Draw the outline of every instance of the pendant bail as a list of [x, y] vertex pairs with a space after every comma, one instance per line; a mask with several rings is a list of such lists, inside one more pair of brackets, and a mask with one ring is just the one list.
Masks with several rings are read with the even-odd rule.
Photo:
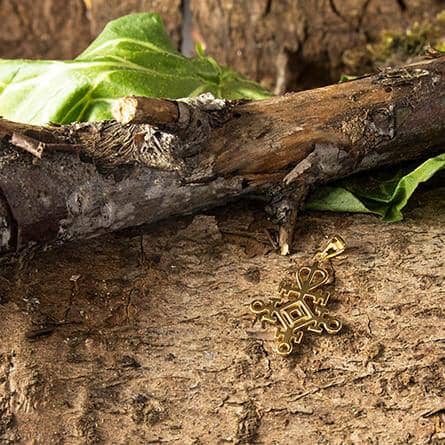
[[322, 251], [315, 253], [314, 260], [322, 262], [339, 255], [345, 251], [346, 247], [346, 243], [340, 235], [334, 235], [329, 241], [326, 247]]

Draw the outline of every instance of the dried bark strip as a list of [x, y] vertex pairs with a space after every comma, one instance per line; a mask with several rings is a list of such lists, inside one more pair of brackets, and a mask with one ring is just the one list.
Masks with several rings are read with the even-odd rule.
[[[312, 186], [360, 171], [433, 154], [445, 145], [445, 56], [384, 72], [350, 82], [256, 102], [231, 103], [203, 98], [173, 102], [140, 98], [132, 101], [137, 122], [141, 122], [141, 109], [151, 124], [131, 122], [122, 124], [115, 121], [44, 128], [4, 121], [0, 121], [0, 135], [4, 143], [0, 155], [0, 188], [6, 201], [0, 210], [0, 252], [21, 248], [33, 242], [63, 242], [73, 239], [86, 238], [126, 227], [153, 222], [175, 215], [192, 213], [245, 195], [258, 196], [267, 199], [271, 211], [284, 228], [280, 237], [282, 252], [288, 252], [295, 216]], [[41, 161], [18, 150], [17, 146], [32, 146], [32, 141], [43, 151]], [[71, 145], [73, 154], [44, 149], [62, 147], [64, 152]]]

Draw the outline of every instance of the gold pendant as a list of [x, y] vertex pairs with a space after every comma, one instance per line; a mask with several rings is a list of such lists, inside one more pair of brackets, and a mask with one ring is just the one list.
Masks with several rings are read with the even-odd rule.
[[267, 323], [277, 327], [275, 335], [276, 345], [275, 351], [280, 355], [287, 356], [293, 351], [294, 344], [300, 344], [306, 331], [321, 333], [325, 330], [329, 334], [338, 333], [342, 326], [341, 322], [328, 314], [326, 307], [330, 294], [320, 288], [329, 281], [329, 273], [323, 266], [323, 262], [344, 252], [346, 245], [343, 239], [337, 235], [332, 238], [325, 249], [314, 256], [314, 263], [310, 266], [302, 266], [291, 280], [280, 285], [279, 298], [271, 298], [267, 303], [262, 300], [254, 300], [250, 305], [250, 309], [256, 316], [256, 321], [260, 321], [263, 329]]

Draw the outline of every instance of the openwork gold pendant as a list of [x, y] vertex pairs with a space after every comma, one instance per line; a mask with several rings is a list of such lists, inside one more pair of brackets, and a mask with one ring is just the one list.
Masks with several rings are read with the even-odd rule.
[[342, 253], [345, 249], [346, 245], [343, 239], [339, 236], [334, 236], [325, 249], [314, 256], [314, 263], [310, 266], [303, 266], [297, 271], [290, 281], [286, 281], [280, 286], [278, 298], [272, 298], [265, 302], [261, 300], [254, 300], [250, 305], [250, 309], [256, 316], [256, 321], [260, 321], [263, 329], [267, 323], [276, 326], [276, 346], [275, 350], [279, 355], [287, 356], [293, 351], [294, 345], [301, 342], [306, 331], [321, 333], [325, 330], [329, 334], [337, 333], [342, 328], [342, 323], [328, 314], [326, 307], [330, 294], [321, 288], [328, 283], [330, 277], [328, 271], [323, 266], [323, 262]]

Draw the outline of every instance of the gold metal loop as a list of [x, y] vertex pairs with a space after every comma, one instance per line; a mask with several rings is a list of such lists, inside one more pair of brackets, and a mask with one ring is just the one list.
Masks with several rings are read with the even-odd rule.
[[344, 252], [346, 248], [346, 243], [343, 238], [339, 235], [334, 235], [329, 241], [326, 247], [322, 251], [315, 253], [314, 259], [321, 262], [326, 260], [337, 256]]

